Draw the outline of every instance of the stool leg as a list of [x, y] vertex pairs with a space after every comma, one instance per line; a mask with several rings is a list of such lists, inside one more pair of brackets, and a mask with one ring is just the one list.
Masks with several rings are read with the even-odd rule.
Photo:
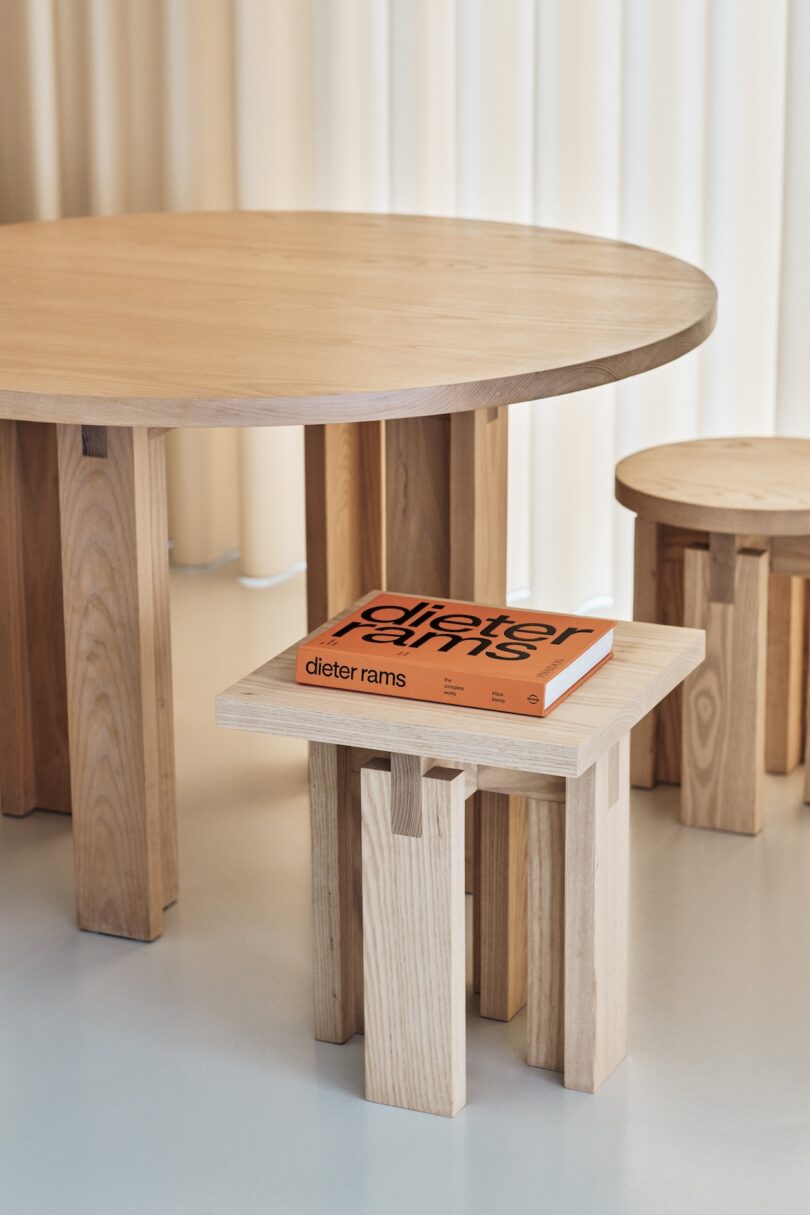
[[685, 580], [685, 626], [707, 629], [706, 661], [685, 680], [683, 697], [682, 821], [687, 825], [754, 834], [762, 827], [762, 780], [764, 768], [767, 622], [769, 558], [767, 552], [737, 551], [735, 537], [711, 535], [711, 549], [689, 549], [686, 553]]
[[[661, 540], [659, 582], [659, 612], [657, 622], [680, 627], [684, 622], [684, 554], [689, 545], [706, 542], [708, 535], [668, 526], [661, 526]], [[681, 784], [682, 728], [682, 687], [678, 686], [657, 706], [658, 726], [656, 748], [656, 782]]]
[[55, 425], [2, 420], [0, 424], [0, 807], [5, 815], [21, 816], [36, 808], [69, 813], [71, 806], [64, 640], [56, 436]]
[[[633, 620], [656, 624], [659, 618], [659, 572], [661, 560], [661, 526], [638, 515], [635, 521], [634, 544], [634, 587]], [[631, 738], [631, 781], [635, 787], [652, 788], [656, 782], [656, 752], [659, 714], [657, 705], [633, 728]]]
[[532, 1066], [558, 1071], [564, 1069], [564, 969], [565, 803], [530, 800], [528, 804], [528, 989], [527, 1012], [527, 1061]]
[[312, 860], [313, 923], [314, 1033], [317, 1040], [342, 1044], [363, 1028], [362, 936], [362, 904], [359, 800], [352, 771], [352, 753], [350, 748], [314, 742], [309, 746], [309, 774]]
[[502, 1021], [510, 1021], [526, 1003], [527, 987], [526, 933], [527, 929], [527, 819], [525, 798], [481, 791], [478, 796], [479, 863], [476, 896], [479, 906], [475, 922], [478, 929], [478, 985], [481, 1016]]
[[625, 737], [580, 777], [566, 780], [565, 862], [564, 1083], [569, 1088], [594, 1093], [626, 1055], [629, 822], [629, 746]]
[[[634, 594], [634, 620], [679, 626], [683, 624], [684, 602], [684, 552], [691, 545], [708, 542], [707, 533], [658, 524], [638, 516], [635, 525]], [[679, 784], [681, 780], [682, 724], [682, 695], [680, 686], [676, 688], [631, 731], [631, 782], [634, 786], [649, 788], [659, 782]]]
[[804, 674], [805, 580], [797, 576], [770, 574], [768, 594], [766, 726], [765, 739], [765, 767], [768, 772], [789, 773], [801, 762], [803, 738], [802, 729]]
[[[464, 775], [456, 771], [434, 768], [423, 777], [400, 775], [397, 780], [416, 783], [402, 799], [387, 761], [374, 760], [362, 770], [362, 806], [366, 1097], [371, 1101], [448, 1116], [459, 1112], [466, 1100], [464, 856]], [[418, 797], [420, 812], [418, 823], [398, 823], [420, 833], [400, 834], [394, 830], [394, 809], [404, 800], [411, 804]]]

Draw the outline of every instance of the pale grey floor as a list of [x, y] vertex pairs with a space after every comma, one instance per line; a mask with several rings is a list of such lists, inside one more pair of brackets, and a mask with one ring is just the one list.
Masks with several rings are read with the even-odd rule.
[[70, 821], [43, 813], [0, 823], [0, 1212], [18, 1215], [250, 1215], [261, 1212], [529, 1213], [623, 1215], [795, 1213], [810, 1211], [810, 808], [801, 807], [801, 773], [766, 780], [766, 829], [757, 840], [686, 830], [677, 825], [675, 790], [633, 796], [630, 1057], [596, 1097], [565, 1092], [558, 1077], [523, 1065], [523, 1015], [506, 1027], [468, 1015], [469, 1105], [453, 1122], [371, 1105], [362, 1100], [362, 1039], [341, 1048], [312, 1042], [310, 1030], [309, 849], [303, 744], [217, 731], [212, 724], [213, 693], [289, 642], [303, 629], [303, 579], [269, 591], [244, 591], [228, 571], [173, 581], [182, 875], [182, 896], [160, 941], [146, 946], [77, 932], [73, 927]]

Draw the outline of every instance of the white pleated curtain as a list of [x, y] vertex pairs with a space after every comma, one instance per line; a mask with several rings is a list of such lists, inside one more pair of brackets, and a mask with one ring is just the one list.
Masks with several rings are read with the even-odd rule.
[[[569, 608], [629, 609], [630, 519], [612, 503], [612, 468], [619, 455], [652, 443], [712, 433], [809, 433], [810, 303], [810, 0], [18, 0], [5, 0], [0, 41], [0, 200], [3, 219], [169, 208], [324, 208], [454, 214], [568, 227], [655, 246], [703, 265], [720, 287], [720, 323], [706, 350], [631, 382], [511, 410], [509, 587], [513, 597]], [[293, 430], [180, 432], [171, 437], [171, 526], [178, 562], [200, 565], [240, 548], [243, 573], [273, 576], [303, 558], [301, 432]]]

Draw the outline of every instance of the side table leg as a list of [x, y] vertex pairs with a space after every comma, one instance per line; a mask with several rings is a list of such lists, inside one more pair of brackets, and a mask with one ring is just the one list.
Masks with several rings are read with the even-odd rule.
[[564, 1084], [568, 1088], [594, 1093], [626, 1055], [629, 842], [629, 748], [626, 736], [614, 745], [609, 753], [578, 778], [568, 778], [566, 785], [565, 862]]
[[562, 1072], [564, 1068], [564, 998], [565, 850], [565, 803], [530, 800], [528, 804], [529, 873], [528, 890], [528, 989], [527, 1012], [527, 1062], [532, 1066]]
[[[396, 792], [389, 761], [375, 760], [362, 769], [362, 802], [366, 1098], [371, 1101], [447, 1116], [454, 1116], [466, 1103], [464, 852], [463, 843], [465, 777], [457, 771], [433, 767], [425, 776], [408, 777], [412, 765], [403, 765], [407, 787]], [[398, 804], [418, 805], [419, 821], [395, 813]]]
[[683, 695], [682, 821], [687, 825], [753, 834], [761, 830], [765, 735], [765, 699], [769, 553], [736, 550], [736, 536], [712, 536], [710, 549], [687, 549], [685, 572], [685, 626], [706, 629], [706, 660], [685, 680]]
[[480, 863], [475, 897], [480, 907], [478, 953], [478, 989], [480, 993], [480, 1016], [508, 1022], [525, 1006], [527, 995], [527, 819], [525, 798], [481, 791], [478, 796]]
[[355, 791], [351, 748], [313, 742], [309, 745], [309, 772], [313, 897], [313, 962], [315, 1039], [341, 1044], [363, 1029], [362, 907], [359, 798]]
[[148, 941], [161, 935], [164, 909], [176, 896], [170, 653], [165, 544], [165, 504], [162, 477], [162, 438], [143, 429], [58, 426], [58, 446], [66, 648], [78, 917], [80, 928]]
[[0, 420], [0, 805], [4, 814], [21, 816], [36, 808], [67, 812], [71, 809], [62, 595], [58, 484], [55, 426]]

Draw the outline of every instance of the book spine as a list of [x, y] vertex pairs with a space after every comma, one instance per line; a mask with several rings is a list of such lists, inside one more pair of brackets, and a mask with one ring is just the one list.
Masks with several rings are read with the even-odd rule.
[[413, 663], [400, 663], [345, 653], [338, 659], [330, 656], [328, 650], [309, 649], [303, 646], [298, 649], [296, 661], [296, 678], [299, 683], [425, 701], [542, 717], [545, 713], [545, 686], [537, 680], [522, 680], [512, 676], [502, 681], [486, 675], [471, 675]]

